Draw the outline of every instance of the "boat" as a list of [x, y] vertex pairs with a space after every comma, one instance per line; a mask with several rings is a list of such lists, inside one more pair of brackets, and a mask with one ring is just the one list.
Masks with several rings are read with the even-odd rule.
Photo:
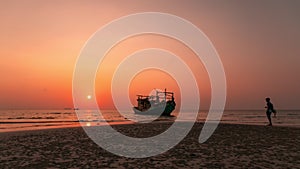
[[165, 88], [165, 91], [160, 91], [156, 90], [156, 95], [137, 95], [137, 106], [133, 107], [133, 112], [134, 110], [135, 114], [146, 115], [153, 115], [168, 116], [172, 116], [171, 114], [173, 110], [174, 110], [176, 105], [173, 92], [168, 92]]

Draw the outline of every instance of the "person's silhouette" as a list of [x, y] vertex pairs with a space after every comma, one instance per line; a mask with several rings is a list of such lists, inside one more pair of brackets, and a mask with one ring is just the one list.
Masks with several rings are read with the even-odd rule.
[[266, 113], [269, 123], [268, 126], [272, 126], [272, 122], [271, 117], [272, 111], [274, 113], [274, 117], [276, 117], [276, 111], [274, 110], [274, 106], [273, 105], [270, 101], [270, 98], [266, 98], [265, 101], [266, 99], [267, 104], [265, 108], [267, 108]]

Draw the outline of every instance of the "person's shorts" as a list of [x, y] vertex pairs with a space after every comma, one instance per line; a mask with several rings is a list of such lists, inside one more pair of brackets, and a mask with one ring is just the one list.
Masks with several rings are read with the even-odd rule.
[[271, 116], [272, 112], [267, 111], [266, 114], [267, 116]]

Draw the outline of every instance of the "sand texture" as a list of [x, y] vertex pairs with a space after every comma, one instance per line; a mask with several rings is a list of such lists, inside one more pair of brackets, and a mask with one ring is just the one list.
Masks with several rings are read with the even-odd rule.
[[[138, 159], [122, 157], [110, 153], [96, 145], [85, 133], [82, 128], [70, 128], [4, 133], [0, 133], [0, 168], [162, 168], [265, 168], [300, 168], [300, 128], [240, 125], [220, 124], [216, 131], [207, 142], [200, 144], [198, 141], [199, 134], [203, 124], [197, 123], [186, 138], [173, 148], [165, 153], [153, 157]], [[114, 128], [121, 132], [130, 136], [139, 137], [145, 137], [152, 136], [161, 132], [169, 127], [171, 123], [156, 123], [152, 124], [114, 125]]]

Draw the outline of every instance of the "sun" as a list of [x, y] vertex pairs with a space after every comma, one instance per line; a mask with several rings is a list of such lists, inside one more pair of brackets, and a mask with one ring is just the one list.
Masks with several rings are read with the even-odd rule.
[[87, 99], [89, 100], [93, 97], [91, 95], [87, 95]]

